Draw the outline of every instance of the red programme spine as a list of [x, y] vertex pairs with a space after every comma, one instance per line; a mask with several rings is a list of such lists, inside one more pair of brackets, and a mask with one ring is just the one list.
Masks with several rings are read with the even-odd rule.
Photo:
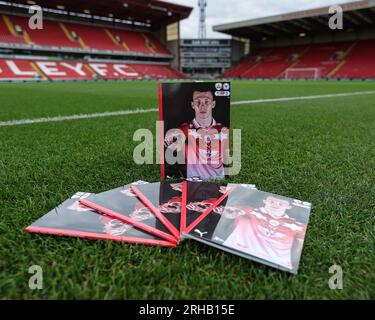
[[164, 154], [164, 125], [162, 125], [163, 121], [164, 121], [163, 116], [163, 106], [162, 87], [162, 83], [159, 83], [158, 88], [158, 97], [159, 105], [158, 103], [159, 109], [159, 124], [160, 144], [160, 161], [161, 179], [165, 181], [165, 175]]
[[73, 230], [38, 227], [29, 226], [24, 230], [31, 233], [38, 233], [55, 235], [62, 236], [78, 237], [83, 238], [94, 240], [96, 239], [101, 240], [109, 240], [128, 243], [133, 244], [156, 245], [175, 247], [177, 243], [162, 240], [148, 239], [144, 239], [135, 237], [119, 236], [114, 236], [96, 233], [77, 231]]
[[182, 186], [182, 204], [180, 222], [180, 236], [184, 231], [185, 233], [186, 225], [186, 215], [187, 189], [187, 182], [185, 181], [183, 181]]

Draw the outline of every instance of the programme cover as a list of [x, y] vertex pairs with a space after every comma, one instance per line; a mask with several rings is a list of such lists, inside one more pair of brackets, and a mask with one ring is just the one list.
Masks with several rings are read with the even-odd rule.
[[92, 195], [92, 194], [84, 192], [78, 192], [60, 205], [36, 221], [25, 229], [27, 232], [78, 237], [94, 239], [102, 239], [133, 243], [153, 245], [157, 245], [174, 246], [175, 244], [137, 229], [130, 225], [108, 216], [97, 213], [79, 203], [79, 200], [84, 199]]
[[169, 228], [176, 237], [180, 237], [181, 222], [182, 194], [183, 181], [176, 181], [170, 182], [164, 181], [162, 182], [152, 183], [134, 186], [132, 186], [132, 190], [149, 209], [156, 214], [163, 215], [170, 223]]
[[131, 190], [131, 186], [145, 184], [146, 182], [140, 181], [101, 193], [93, 195], [81, 200], [80, 203], [97, 211], [132, 225], [142, 230], [172, 242], [176, 243], [178, 239], [169, 231], [165, 223], [156, 217], [154, 213], [143, 204]]
[[183, 202], [182, 214], [185, 218], [183, 219], [186, 221], [185, 225], [183, 229], [185, 232], [192, 228], [197, 224], [198, 220], [210, 212], [214, 206], [222, 201], [225, 201], [226, 194], [229, 190], [226, 183], [207, 182], [193, 181], [184, 181], [184, 190], [186, 190], [186, 198]]
[[181, 82], [177, 83], [159, 83], [159, 108], [161, 155], [161, 173], [162, 179], [169, 177], [178, 179], [198, 177], [205, 180], [211, 179], [224, 178], [225, 174], [224, 170], [229, 154], [230, 103], [231, 87], [229, 82]]
[[235, 254], [293, 273], [297, 273], [307, 227], [311, 209], [310, 203], [256, 190], [237, 185], [224, 201], [215, 207], [205, 219], [193, 229], [186, 236]]

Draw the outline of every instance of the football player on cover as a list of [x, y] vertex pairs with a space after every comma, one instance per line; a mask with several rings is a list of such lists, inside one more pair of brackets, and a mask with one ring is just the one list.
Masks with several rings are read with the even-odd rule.
[[213, 110], [217, 104], [211, 91], [204, 92], [194, 91], [191, 106], [195, 112], [195, 118], [189, 122], [182, 124], [179, 130], [169, 130], [165, 137], [165, 147], [176, 144], [176, 150], [181, 151], [185, 146], [185, 156], [187, 167], [187, 178], [197, 177], [204, 179], [224, 178], [224, 163], [229, 151], [229, 130], [221, 124], [216, 122], [213, 116]]
[[180, 197], [173, 197], [172, 199], [168, 200], [168, 202], [160, 204], [159, 209], [161, 213], [173, 213], [178, 214], [181, 212], [182, 202], [182, 198]]
[[103, 231], [107, 234], [114, 236], [120, 236], [125, 235], [128, 231], [134, 229], [132, 228], [134, 227], [129, 224], [123, 223], [117, 219], [113, 219], [107, 216], [104, 215], [99, 218], [101, 222], [104, 226]]
[[230, 219], [235, 219], [235, 228], [222, 244], [224, 245], [274, 263], [287, 268], [292, 269], [302, 250], [304, 238], [307, 226], [306, 224], [299, 222], [295, 219], [288, 216], [287, 211], [292, 208], [289, 201], [272, 196], [269, 196], [263, 200], [264, 206], [260, 208], [239, 208], [235, 211], [233, 207], [224, 207], [221, 214]]

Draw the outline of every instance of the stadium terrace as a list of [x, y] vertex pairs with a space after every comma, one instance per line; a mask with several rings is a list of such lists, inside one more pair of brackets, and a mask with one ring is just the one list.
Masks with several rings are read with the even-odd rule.
[[175, 49], [178, 39], [167, 35], [168, 31], [177, 34], [179, 21], [189, 16], [192, 8], [155, 0], [145, 1], [111, 1], [110, 7], [99, 1], [66, 1], [32, 1], [32, 4], [41, 6], [43, 10], [43, 29], [30, 28], [29, 22], [32, 15], [28, 12], [31, 1], [0, 2], [0, 81], [89, 80], [169, 78], [180, 79], [186, 77], [178, 70], [178, 61], [174, 58], [176, 54]]
[[[97, 1], [46, 1], [31, 1], [43, 8], [43, 29], [31, 30], [28, 24], [30, 17], [28, 12], [30, 1], [14, 1], [10, 2], [0, 1], [0, 81], [37, 81], [149, 79], [183, 79], [188, 77], [205, 78], [262, 79], [327, 79], [332, 80], [375, 79], [375, 65], [373, 58], [375, 47], [375, 0], [358, 1], [342, 5], [344, 30], [331, 30], [328, 25], [330, 15], [328, 7], [295, 12], [214, 26], [213, 30], [230, 35], [232, 39], [193, 40], [180, 38], [180, 21], [190, 16], [192, 8], [157, 0], [141, 1], [113, 0], [109, 6]], [[82, 63], [82, 68], [71, 68], [76, 63]], [[17, 68], [24, 71], [21, 75]]]
[[329, 28], [329, 7], [322, 8], [237, 22], [214, 26], [215, 31], [222, 32], [233, 37], [233, 47], [238, 51], [251, 44], [251, 50], [247, 55], [235, 57], [234, 66], [229, 70], [221, 75], [222, 77], [252, 79], [260, 78], [267, 79], [271, 78], [282, 79], [375, 79], [375, 63], [373, 59], [375, 48], [375, 0], [368, 0], [342, 4], [344, 29], [340, 30]]

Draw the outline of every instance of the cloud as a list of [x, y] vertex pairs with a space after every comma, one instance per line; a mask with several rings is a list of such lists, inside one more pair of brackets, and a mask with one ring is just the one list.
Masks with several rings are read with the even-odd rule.
[[[233, 22], [243, 20], [259, 18], [268, 16], [321, 7], [337, 4], [338, 2], [343, 3], [351, 2], [354, 0], [267, 0], [263, 1], [255, 0], [208, 0], [208, 6], [206, 12], [207, 38], [228, 38], [228, 36], [221, 33], [214, 32], [211, 28], [215, 25]], [[198, 33], [199, 17], [198, 0], [168, 0], [169, 2], [194, 7], [193, 11], [190, 17], [181, 22], [181, 38], [198, 38]]]

